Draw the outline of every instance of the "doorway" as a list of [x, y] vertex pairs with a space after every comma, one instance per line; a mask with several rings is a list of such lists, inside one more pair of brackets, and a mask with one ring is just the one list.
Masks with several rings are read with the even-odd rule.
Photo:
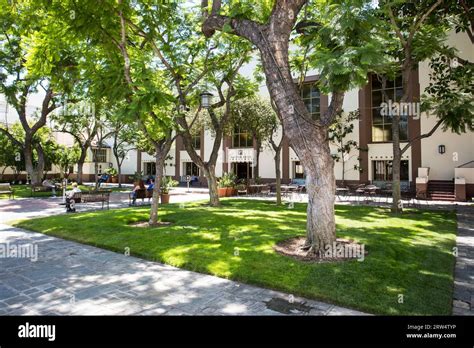
[[232, 172], [236, 175], [238, 180], [245, 179], [250, 179], [252, 176], [252, 170], [251, 163], [247, 162], [233, 162], [232, 165]]

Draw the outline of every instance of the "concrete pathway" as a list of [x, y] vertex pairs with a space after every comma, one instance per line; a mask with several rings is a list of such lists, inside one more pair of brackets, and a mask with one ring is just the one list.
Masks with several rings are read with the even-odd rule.
[[[3, 223], [7, 221], [64, 213], [64, 207], [59, 205], [61, 198], [50, 199], [18, 199], [14, 201], [0, 200], [0, 315], [363, 315], [364, 313], [321, 302], [296, 297], [292, 295], [252, 286], [212, 276], [189, 271], [49, 236], [12, 227]], [[207, 198], [205, 192], [187, 193], [182, 189], [174, 194], [171, 202], [185, 202]], [[111, 208], [128, 207], [128, 195], [115, 193], [111, 197]], [[6, 247], [10, 250], [22, 251], [24, 257], [14, 257], [2, 258]], [[78, 211], [98, 208], [100, 204], [78, 205]]]
[[465, 206], [463, 207], [458, 207], [457, 212], [458, 225], [457, 246], [458, 257], [456, 258], [453, 306], [453, 315], [474, 315], [474, 206]]

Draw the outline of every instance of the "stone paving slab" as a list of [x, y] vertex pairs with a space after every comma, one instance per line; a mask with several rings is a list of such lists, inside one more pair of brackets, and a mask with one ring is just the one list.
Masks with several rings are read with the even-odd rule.
[[[0, 258], [0, 315], [286, 315], [365, 315], [362, 312], [312, 300], [290, 296], [289, 294], [248, 285], [225, 279], [189, 271], [61, 239], [0, 224], [0, 243], [21, 244], [35, 243], [38, 247], [38, 259], [34, 263], [31, 259], [8, 258]], [[284, 310], [269, 305], [276, 300], [283, 304]]]
[[454, 288], [453, 299], [453, 315], [465, 315], [474, 316], [474, 207], [470, 206], [463, 206], [457, 208], [458, 234], [456, 240], [458, 255], [456, 259]]

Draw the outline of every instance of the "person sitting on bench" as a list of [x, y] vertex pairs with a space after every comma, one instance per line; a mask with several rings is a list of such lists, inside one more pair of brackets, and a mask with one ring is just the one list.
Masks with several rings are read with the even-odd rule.
[[147, 189], [147, 195], [148, 197], [152, 197], [153, 193], [154, 187], [155, 184], [153, 179], [150, 179], [149, 182]]
[[66, 195], [66, 206], [67, 212], [74, 212], [77, 210], [73, 207], [72, 209], [71, 206], [71, 202], [73, 199], [75, 193], [80, 193], [81, 191], [77, 183], [73, 183], [72, 186], [72, 190], [67, 192]]
[[56, 195], [56, 187], [52, 181], [46, 179], [42, 182], [42, 186], [44, 187], [51, 188], [52, 192], [52, 196], [55, 197]]
[[109, 177], [109, 175], [105, 173], [103, 174], [102, 174], [98, 181], [98, 185], [100, 188], [101, 183], [107, 182]]
[[145, 190], [145, 186], [143, 180], [139, 180], [134, 187], [132, 191], [132, 205], [134, 205], [136, 204], [137, 192], [139, 190]]

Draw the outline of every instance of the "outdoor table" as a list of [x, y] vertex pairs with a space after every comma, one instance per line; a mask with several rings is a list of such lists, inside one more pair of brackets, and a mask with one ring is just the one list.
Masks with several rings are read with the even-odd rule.
[[282, 192], [284, 195], [288, 195], [289, 193], [294, 191], [298, 189], [298, 186], [294, 185], [281, 185]]
[[254, 191], [256, 194], [260, 193], [260, 192], [264, 186], [265, 187], [269, 185], [263, 184], [251, 184], [253, 185], [249, 185], [250, 190], [253, 194]]
[[349, 193], [349, 189], [347, 188], [342, 187], [338, 187], [337, 189], [336, 187], [336, 196], [340, 199], [338, 200], [342, 201], [341, 196], [341, 195], [345, 195]]

